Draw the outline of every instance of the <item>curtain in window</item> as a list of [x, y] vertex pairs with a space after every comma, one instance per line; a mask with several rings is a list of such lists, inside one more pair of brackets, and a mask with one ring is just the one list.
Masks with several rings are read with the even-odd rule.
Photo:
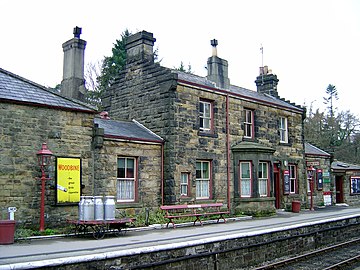
[[117, 180], [117, 199], [121, 201], [134, 201], [135, 199], [135, 159], [133, 158], [118, 158]]
[[241, 162], [240, 165], [240, 193], [241, 197], [251, 197], [251, 170], [250, 172], [251, 167], [250, 162]]
[[200, 162], [196, 162], [196, 198], [209, 198], [210, 196], [210, 162], [206, 161], [198, 161]]
[[258, 176], [259, 191], [259, 195], [262, 196], [267, 196], [268, 192], [268, 163], [264, 162], [260, 162], [259, 165], [258, 173], [259, 177]]

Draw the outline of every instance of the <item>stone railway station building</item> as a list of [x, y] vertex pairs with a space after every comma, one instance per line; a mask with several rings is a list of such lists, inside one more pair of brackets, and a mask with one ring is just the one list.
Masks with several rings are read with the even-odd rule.
[[[308, 172], [303, 131], [303, 122], [306, 115], [305, 109], [279, 97], [277, 89], [278, 79], [267, 67], [262, 67], [255, 81], [257, 91], [231, 85], [228, 76], [228, 62], [217, 56], [216, 41], [212, 41], [212, 55], [208, 58], [207, 67], [208, 75], [204, 77], [164, 67], [154, 61], [153, 47], [155, 40], [152, 33], [142, 31], [129, 37], [126, 44], [127, 56], [126, 66], [109, 89], [103, 94], [102, 101], [106, 112], [100, 112], [84, 102], [84, 55], [86, 42], [80, 38], [79, 31], [74, 31], [74, 37], [63, 44], [64, 56], [64, 70], [61, 93], [55, 92], [0, 68], [0, 207], [2, 219], [6, 217], [6, 209], [10, 206], [17, 207], [16, 220], [23, 224], [38, 224], [40, 203], [40, 172], [36, 154], [44, 142], [53, 153], [55, 158], [46, 173], [51, 179], [46, 181], [45, 204], [45, 214], [46, 224], [55, 224], [77, 216], [79, 195], [114, 195], [118, 212], [137, 213], [146, 208], [157, 210], [161, 204], [193, 204], [215, 202], [222, 202], [232, 213], [258, 211], [273, 211], [279, 208], [289, 208], [294, 200], [300, 201], [303, 207], [309, 208]], [[62, 194], [73, 189], [74, 180], [62, 179], [58, 166], [63, 161], [80, 162], [78, 189], [73, 192], [76, 196], [61, 202]], [[318, 165], [329, 171], [330, 163], [325, 161]], [[318, 201], [324, 200], [319, 189]], [[323, 187], [330, 190], [331, 183]], [[65, 183], [66, 188], [60, 188]]]

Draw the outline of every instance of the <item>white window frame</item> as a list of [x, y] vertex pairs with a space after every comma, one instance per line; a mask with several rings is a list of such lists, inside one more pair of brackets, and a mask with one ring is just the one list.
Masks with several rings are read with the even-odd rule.
[[196, 199], [209, 199], [210, 197], [210, 183], [211, 165], [210, 161], [206, 161], [198, 160], [200, 161], [196, 161]]
[[267, 197], [269, 193], [268, 191], [269, 183], [269, 163], [267, 162], [259, 162], [258, 169], [258, 189], [260, 197]]
[[[117, 162], [117, 169], [118, 167], [117, 176], [117, 201], [122, 202], [134, 202], [136, 198], [136, 184], [137, 166], [137, 162], [136, 158], [132, 157], [118, 157]], [[119, 176], [119, 162], [120, 160], [124, 160], [124, 173], [123, 177]], [[129, 162], [133, 161], [133, 176], [129, 175], [130, 171], [128, 170]]]
[[244, 137], [247, 138], [254, 138], [254, 111], [252, 110], [247, 109], [243, 110], [245, 111], [244, 130]]
[[201, 131], [203, 131], [208, 132], [212, 130], [212, 103], [208, 101], [200, 100], [199, 105], [199, 118], [200, 123], [199, 126]]
[[[297, 168], [295, 164], [289, 164], [289, 172], [290, 190], [290, 194], [296, 194], [297, 190]], [[308, 190], [310, 190], [309, 188], [309, 184], [308, 186]], [[309, 182], [308, 179], [307, 182]]]
[[283, 143], [288, 143], [288, 119], [285, 117], [280, 117], [280, 124], [279, 128], [280, 134], [280, 142]]
[[189, 173], [185, 172], [181, 172], [180, 187], [180, 195], [183, 197], [188, 197], [189, 195]]
[[[252, 191], [252, 165], [250, 161], [240, 161], [239, 166], [240, 193], [240, 197], [249, 198], [251, 197]], [[248, 166], [247, 171], [248, 172], [243, 172], [243, 164]], [[246, 193], [245, 191], [246, 189]]]

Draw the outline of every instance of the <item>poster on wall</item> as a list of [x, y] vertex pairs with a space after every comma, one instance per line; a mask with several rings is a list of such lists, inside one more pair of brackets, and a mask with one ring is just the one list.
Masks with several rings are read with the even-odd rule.
[[318, 190], [322, 190], [323, 188], [323, 170], [321, 169], [317, 169], [317, 186]]
[[81, 158], [59, 157], [56, 160], [56, 204], [71, 204], [80, 202], [81, 184]]
[[330, 183], [330, 173], [325, 171], [323, 173], [323, 183]]
[[359, 194], [360, 192], [360, 177], [358, 176], [352, 176], [351, 179], [351, 194]]
[[284, 170], [284, 174], [283, 172], [284, 178], [284, 194], [289, 194], [290, 192], [290, 177], [289, 170]]

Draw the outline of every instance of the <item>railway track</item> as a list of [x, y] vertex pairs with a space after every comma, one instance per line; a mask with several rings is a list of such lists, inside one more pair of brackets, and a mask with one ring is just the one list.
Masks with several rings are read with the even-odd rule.
[[345, 269], [353, 269], [360, 266], [360, 237], [352, 240], [341, 243], [324, 248], [315, 250], [304, 254], [268, 264], [251, 269], [254, 270], [267, 270], [272, 269], [291, 270], [301, 270], [310, 269], [314, 270], [319, 269], [323, 270], [338, 269], [344, 270]]

